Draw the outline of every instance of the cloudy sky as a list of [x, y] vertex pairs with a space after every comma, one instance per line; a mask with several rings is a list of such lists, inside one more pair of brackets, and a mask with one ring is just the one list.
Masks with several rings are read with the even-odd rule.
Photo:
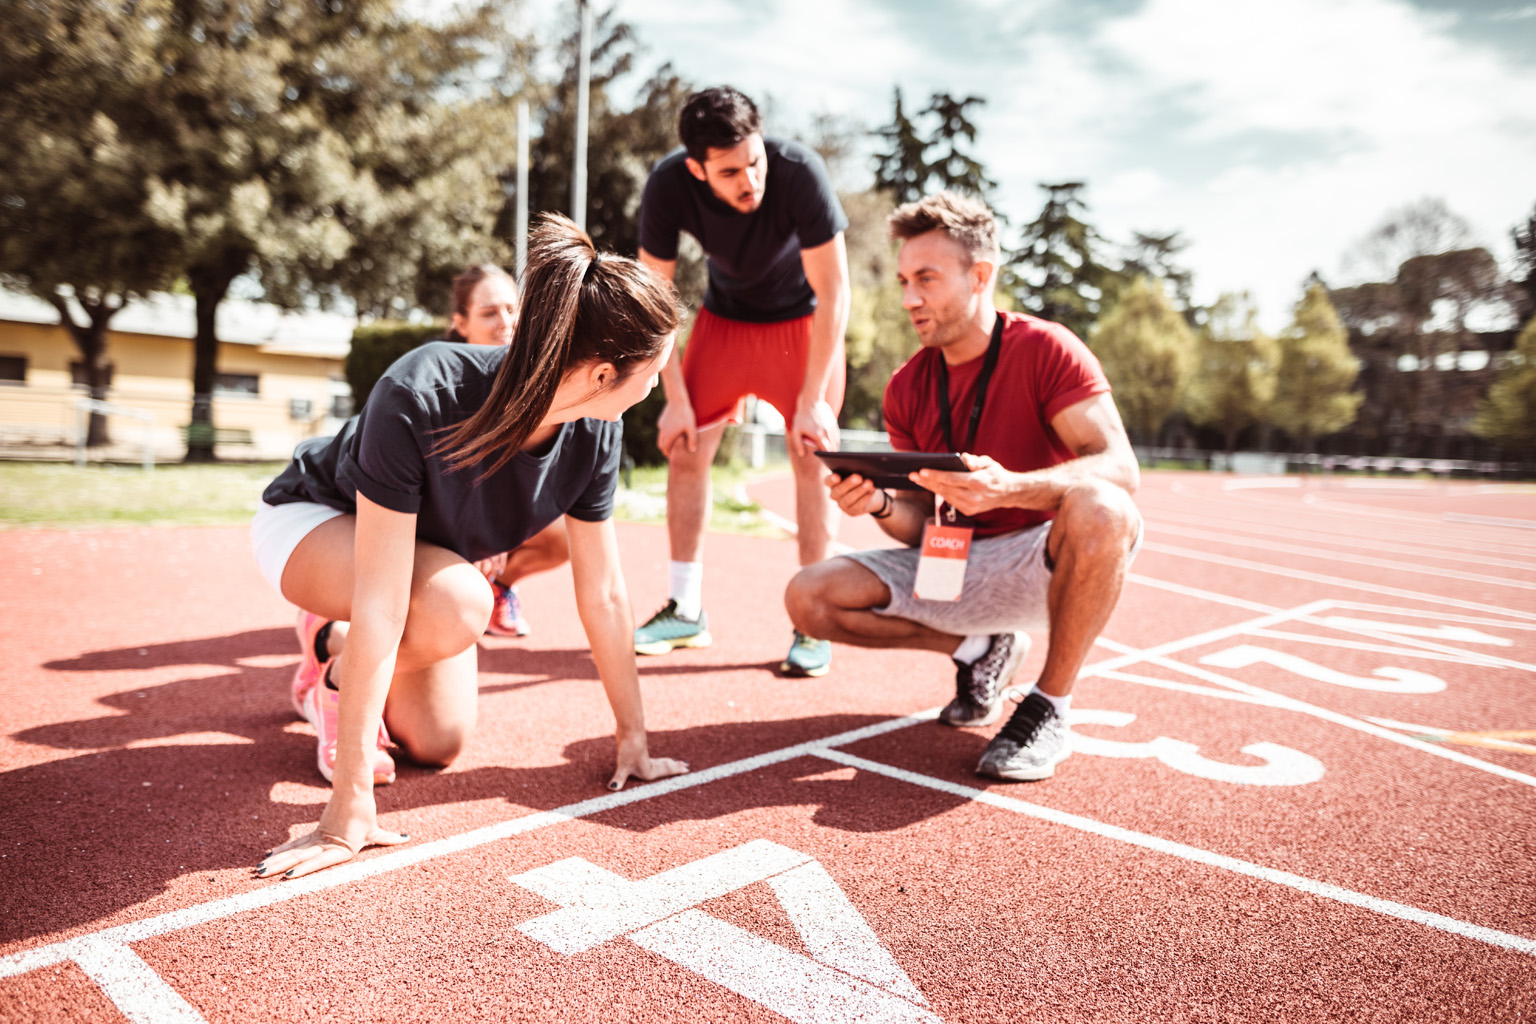
[[[1038, 182], [1086, 181], [1091, 220], [1114, 241], [1136, 232], [1182, 231], [1200, 301], [1226, 290], [1249, 290], [1271, 330], [1284, 324], [1306, 274], [1315, 267], [1331, 281], [1344, 280], [1343, 254], [1392, 210], [1425, 197], [1437, 197], [1470, 222], [1475, 239], [1507, 258], [1510, 230], [1536, 207], [1536, 2], [1524, 0], [988, 0], [615, 0], [618, 15], [635, 26], [646, 49], [645, 70], [669, 59], [684, 77], [700, 85], [727, 82], [771, 103], [770, 132], [793, 134], [819, 112], [850, 116], [872, 127], [889, 120], [894, 85], [919, 107], [934, 90], [985, 96], [976, 153], [999, 184], [996, 203], [1018, 224], [1033, 218], [1041, 201]], [[575, 0], [526, 0], [532, 23], [546, 25]]]

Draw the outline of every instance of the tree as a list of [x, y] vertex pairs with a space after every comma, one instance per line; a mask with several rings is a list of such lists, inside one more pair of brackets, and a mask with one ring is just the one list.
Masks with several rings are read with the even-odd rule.
[[1114, 388], [1114, 398], [1131, 431], [1153, 445], [1159, 430], [1179, 403], [1196, 361], [1196, 341], [1189, 326], [1168, 301], [1159, 284], [1139, 276], [1124, 291], [1116, 304], [1096, 325], [1091, 335], [1091, 345]]
[[1042, 318], [1064, 324], [1080, 337], [1086, 337], [1104, 306], [1111, 304], [1124, 281], [1099, 255], [1105, 243], [1098, 231], [1081, 218], [1088, 208], [1079, 193], [1086, 187], [1082, 181], [1040, 185], [1048, 197], [1038, 217], [1023, 228], [1019, 246], [1007, 255], [1003, 286], [1018, 307]]
[[885, 219], [891, 208], [889, 194], [872, 188], [864, 192], [840, 197], [851, 224], [846, 234], [851, 288], [851, 306], [846, 336], [847, 382], [840, 422], [847, 427], [883, 430], [882, 406], [885, 387], [895, 370], [919, 348], [919, 341], [902, 304], [901, 291], [895, 280], [896, 261], [895, 248], [888, 237]]
[[1515, 264], [1512, 282], [1518, 286], [1519, 292], [1517, 299], [1519, 307], [1518, 316], [1523, 320], [1536, 314], [1536, 209], [1523, 224], [1511, 230], [1512, 240], [1514, 244]]
[[1133, 233], [1132, 242], [1126, 247], [1120, 270], [1120, 278], [1129, 281], [1139, 274], [1161, 282], [1171, 302], [1193, 324], [1199, 311], [1193, 306], [1192, 295], [1193, 272], [1177, 263], [1177, 257], [1189, 244], [1176, 231], [1163, 234]]
[[1211, 309], [1208, 321], [1197, 333], [1196, 367], [1190, 378], [1182, 405], [1192, 421], [1223, 432], [1227, 452], [1234, 451], [1239, 430], [1264, 422], [1275, 394], [1279, 351], [1274, 340], [1257, 327], [1257, 312], [1248, 294], [1225, 293]]
[[[931, 189], [947, 189], [977, 196], [986, 196], [997, 184], [986, 175], [982, 163], [961, 150], [961, 140], [973, 145], [978, 132], [970, 111], [985, 104], [985, 98], [969, 95], [960, 100], [947, 93], [933, 93], [927, 106], [916, 116], [933, 124], [931, 131], [925, 136], [915, 121], [906, 115], [900, 88], [895, 88], [893, 121], [872, 133], [885, 142], [887, 149], [874, 155], [875, 188], [889, 193], [898, 204], [920, 199]], [[930, 160], [928, 154], [932, 148], [938, 151]]]
[[[60, 2], [0, 6], [0, 138], [7, 139], [7, 156], [0, 164], [0, 280], [51, 303], [80, 354], [83, 379], [93, 400], [107, 398], [111, 369], [106, 340], [111, 319], [130, 299], [170, 285], [176, 271], [170, 237], [146, 213], [145, 156], [102, 108], [128, 109], [154, 72], [154, 35], [142, 13], [124, 6], [67, 4]], [[86, 443], [95, 446], [109, 441], [105, 416], [90, 414]], [[102, 47], [101, 39], [114, 39], [114, 47]]]
[[1503, 369], [1480, 405], [1471, 429], [1477, 435], [1497, 442], [1514, 451], [1528, 453], [1536, 450], [1536, 318], [1532, 318], [1518, 336], [1508, 367]]
[[1295, 308], [1292, 324], [1280, 337], [1280, 361], [1270, 421], [1298, 440], [1304, 450], [1311, 450], [1314, 438], [1343, 430], [1354, 422], [1363, 396], [1351, 390], [1359, 372], [1359, 363], [1349, 348], [1347, 332], [1322, 284], [1313, 282]]

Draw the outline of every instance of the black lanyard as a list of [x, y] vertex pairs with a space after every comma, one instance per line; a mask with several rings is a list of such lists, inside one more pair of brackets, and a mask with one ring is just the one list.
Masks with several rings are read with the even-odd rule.
[[982, 368], [979, 374], [964, 447], [957, 450], [954, 444], [951, 425], [952, 411], [949, 393], [949, 375], [946, 362], [941, 351], [939, 364], [941, 424], [946, 451], [953, 452], [959, 451], [970, 452], [975, 441], [987, 393], [988, 385], [998, 360], [1004, 323], [1003, 313], [998, 312]]

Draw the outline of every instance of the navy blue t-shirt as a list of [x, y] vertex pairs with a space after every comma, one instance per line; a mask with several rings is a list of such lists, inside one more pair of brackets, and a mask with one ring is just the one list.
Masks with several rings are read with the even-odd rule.
[[707, 255], [708, 285], [703, 305], [716, 315], [743, 322], [776, 323], [809, 315], [816, 308], [816, 297], [804, 274], [800, 250], [825, 244], [849, 226], [821, 158], [812, 149], [793, 141], [764, 138], [768, 166], [763, 204], [750, 214], [742, 214], [715, 196], [710, 186], [694, 177], [685, 164], [686, 152], [681, 147], [660, 160], [652, 170], [643, 193], [639, 217], [639, 238], [642, 249], [663, 260], [676, 260], [680, 230], [695, 236]]
[[508, 350], [504, 347], [435, 342], [410, 351], [392, 364], [372, 391], [362, 410], [336, 436], [310, 439], [298, 445], [292, 464], [267, 487], [262, 500], [273, 505], [299, 501], [315, 502], [355, 514], [358, 494], [394, 511], [417, 514], [417, 537], [475, 561], [516, 547], [564, 514], [595, 523], [611, 517], [620, 464], [622, 424], [587, 418], [563, 424], [541, 453], [520, 451], [492, 476], [478, 482], [481, 466], [449, 471], [444, 456], [432, 450], [449, 428], [465, 420], [489, 398], [495, 376]]

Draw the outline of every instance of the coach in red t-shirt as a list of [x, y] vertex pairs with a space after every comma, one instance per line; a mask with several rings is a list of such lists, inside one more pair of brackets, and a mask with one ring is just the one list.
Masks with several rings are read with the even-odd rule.
[[[984, 726], [998, 719], [1005, 689], [1028, 653], [1030, 631], [1048, 632], [1047, 654], [1040, 678], [987, 748], [977, 768], [981, 774], [1012, 780], [1046, 779], [1070, 752], [1066, 715], [1077, 674], [1117, 601], [1127, 567], [1139, 542], [1142, 521], [1131, 499], [1139, 477], [1136, 461], [1098, 360], [1067, 328], [1023, 314], [998, 312], [993, 299], [999, 252], [995, 216], [981, 202], [944, 192], [899, 207], [888, 220], [892, 237], [901, 240], [897, 279], [923, 348], [896, 372], [886, 389], [883, 412], [892, 444], [900, 451], [962, 451], [970, 472], [918, 471], [911, 478], [926, 490], [889, 492], [858, 476], [826, 477], [833, 497], [847, 515], [871, 515], [903, 548], [859, 552], [806, 567], [786, 590], [786, 605], [798, 631], [858, 646], [917, 648], [949, 654], [956, 663], [956, 697], [941, 711], [941, 721], [954, 726]], [[958, 600], [918, 597], [920, 559], [925, 530], [937, 514], [944, 524], [974, 529]]]

